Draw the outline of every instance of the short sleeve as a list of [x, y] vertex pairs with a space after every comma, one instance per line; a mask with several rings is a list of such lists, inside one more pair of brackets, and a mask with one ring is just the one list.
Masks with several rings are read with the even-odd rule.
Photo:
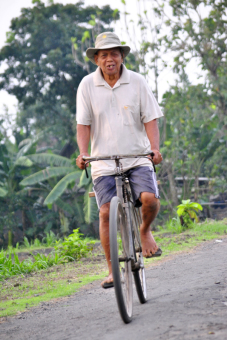
[[144, 78], [141, 78], [141, 83], [140, 94], [141, 92], [140, 99], [140, 104], [141, 122], [146, 123], [155, 119], [159, 118], [163, 116], [163, 114], [151, 90], [146, 82]]
[[76, 115], [77, 124], [86, 125], [91, 125], [92, 121], [92, 113], [90, 101], [90, 96], [88, 95], [88, 91], [86, 87], [86, 82], [82, 81], [79, 86], [78, 88], [77, 95], [77, 103], [76, 108], [77, 106]]

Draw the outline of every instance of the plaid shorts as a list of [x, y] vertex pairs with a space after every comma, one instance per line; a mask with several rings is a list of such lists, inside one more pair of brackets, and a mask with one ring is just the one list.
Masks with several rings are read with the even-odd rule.
[[[152, 167], [146, 166], [140, 166], [131, 169], [125, 172], [125, 173], [129, 180], [133, 198], [134, 204], [137, 207], [141, 206], [140, 198], [141, 192], [147, 192], [154, 193], [156, 198], [160, 198], [159, 193], [156, 177], [156, 175]], [[110, 176], [100, 176], [94, 180], [94, 187], [93, 189], [95, 193], [97, 204], [99, 209], [104, 204], [110, 202], [113, 197], [116, 196], [116, 191], [115, 174]]]

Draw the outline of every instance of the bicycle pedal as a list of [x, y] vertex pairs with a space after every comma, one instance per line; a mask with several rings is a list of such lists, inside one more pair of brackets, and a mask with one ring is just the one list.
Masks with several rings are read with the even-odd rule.
[[118, 261], [119, 259], [119, 262], [128, 262], [132, 259], [128, 257], [119, 257]]

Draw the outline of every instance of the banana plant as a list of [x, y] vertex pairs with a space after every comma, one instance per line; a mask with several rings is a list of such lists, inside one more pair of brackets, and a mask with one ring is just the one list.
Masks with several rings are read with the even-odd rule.
[[[74, 207], [80, 220], [85, 220], [85, 222], [89, 224], [93, 222], [98, 218], [96, 202], [94, 198], [89, 199], [89, 193], [92, 189], [92, 183], [91, 176], [87, 179], [84, 172], [74, 166], [75, 160], [71, 160], [65, 157], [53, 154], [45, 153], [26, 155], [29, 160], [37, 164], [42, 167], [47, 164], [46, 168], [31, 175], [22, 180], [20, 184], [23, 186], [27, 186], [36, 185], [47, 181], [49, 184], [49, 192], [44, 201], [43, 204], [51, 208], [53, 204], [57, 204], [61, 209], [69, 211], [71, 205], [70, 205], [63, 200], [59, 201], [61, 196], [67, 191], [73, 193], [80, 195], [79, 190], [84, 187], [84, 205], [83, 203], [84, 219], [81, 215], [81, 208], [78, 202]], [[51, 186], [50, 180], [54, 178], [58, 178], [63, 177], [58, 182]], [[73, 210], [71, 207], [71, 216]], [[75, 183], [77, 184], [75, 188]]]
[[0, 208], [0, 227], [8, 231], [8, 245], [12, 246], [12, 234], [18, 224], [18, 220], [16, 212], [20, 210], [23, 212], [28, 202], [25, 202], [28, 200], [20, 188], [19, 183], [23, 177], [23, 173], [29, 173], [33, 162], [26, 157], [26, 153], [30, 150], [34, 149], [38, 139], [42, 137], [44, 133], [40, 133], [35, 138], [23, 140], [19, 145], [12, 142], [3, 134], [0, 135]]
[[89, 197], [89, 191], [90, 193], [93, 189], [93, 185], [91, 177], [91, 173], [90, 166], [87, 170], [89, 176], [87, 179], [85, 171], [83, 171], [81, 176], [80, 178], [79, 187], [85, 188], [84, 199], [84, 206], [83, 211], [84, 209], [84, 215], [86, 223], [88, 223], [88, 224], [98, 219], [98, 212], [97, 208], [96, 199], [93, 197]]

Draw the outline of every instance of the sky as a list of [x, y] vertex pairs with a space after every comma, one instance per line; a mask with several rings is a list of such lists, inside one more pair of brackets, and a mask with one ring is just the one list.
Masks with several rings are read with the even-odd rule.
[[[21, 8], [32, 7], [32, 0], [0, 0], [0, 49], [4, 46], [6, 39], [6, 32], [9, 31], [10, 23], [12, 19], [19, 16], [21, 12]], [[16, 110], [17, 102], [16, 98], [5, 91], [1, 90], [0, 93], [0, 115], [4, 115], [4, 104], [9, 108], [9, 112], [15, 114]], [[167, 69], [162, 73], [159, 79], [159, 89], [160, 87], [159, 100], [160, 100], [163, 93], [168, 90], [169, 86], [174, 84], [174, 75], [171, 69], [171, 65], [169, 65]], [[124, 7], [121, 0], [84, 0], [85, 5], [93, 5], [95, 4], [101, 7], [108, 4], [114, 9], [117, 8], [121, 11], [123, 11]], [[121, 41], [126, 41], [126, 43], [130, 45], [129, 39], [125, 32], [124, 28], [123, 19], [115, 25], [115, 31], [120, 37]], [[137, 0], [127, 0], [127, 3], [131, 5], [126, 8], [132, 15], [132, 17], [137, 18], [138, 13]], [[59, 2], [64, 4], [71, 3], [75, 4], [77, 0], [72, 1], [68, 0], [54, 0], [54, 2]], [[197, 79], [197, 72], [190, 72], [192, 79]], [[192, 65], [191, 69], [196, 71], [195, 65]], [[47, 4], [48, 4], [48, 0], [42, 0]], [[3, 65], [0, 69], [1, 72], [4, 66]], [[152, 79], [149, 81], [152, 82]]]

